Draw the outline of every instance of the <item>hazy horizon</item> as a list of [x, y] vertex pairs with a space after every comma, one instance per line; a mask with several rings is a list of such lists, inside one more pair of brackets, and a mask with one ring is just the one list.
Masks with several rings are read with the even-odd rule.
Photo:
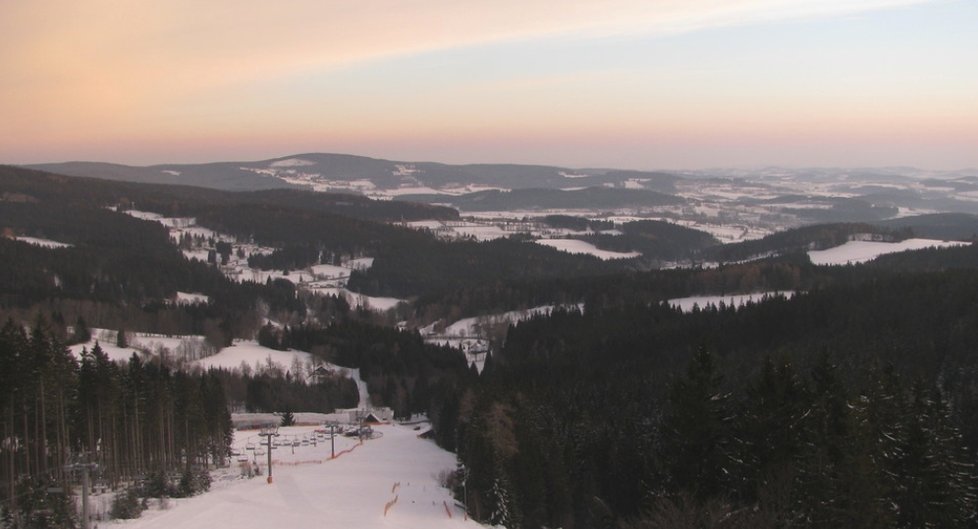
[[353, 5], [340, 2], [305, 0], [284, 7], [255, 2], [173, 2], [145, 5], [51, 0], [0, 4], [0, 163], [26, 164], [78, 160], [144, 165], [268, 159], [303, 152], [336, 152], [396, 160], [453, 163], [507, 163], [656, 170], [700, 170], [713, 168], [910, 167], [948, 171], [978, 167], [978, 31], [978, 3], [961, 0], [746, 0], [563, 2], [505, 0], [488, 4], [427, 0], [409, 5], [387, 0]]
[[649, 167], [602, 165], [570, 165], [558, 163], [536, 162], [515, 162], [503, 159], [448, 162], [437, 159], [399, 159], [386, 156], [344, 152], [306, 151], [257, 158], [251, 157], [237, 159], [225, 158], [204, 159], [193, 161], [162, 161], [143, 163], [128, 163], [105, 159], [73, 159], [19, 162], [9, 162], [0, 160], [0, 164], [19, 166], [29, 166], [80, 163], [108, 164], [135, 167], [177, 166], [186, 165], [232, 163], [253, 163], [314, 155], [340, 155], [408, 163], [435, 163], [449, 165], [519, 165], [553, 167], [577, 170], [609, 170], [677, 172], [702, 173], [713, 171], [755, 171], [775, 169], [782, 169], [790, 171], [823, 170], [855, 171], [860, 170], [878, 170], [883, 171], [916, 170], [926, 172], [945, 173], [978, 170], [978, 167], [961, 167], [939, 168], [903, 165], [873, 165], [831, 166], [768, 164], [688, 167]]

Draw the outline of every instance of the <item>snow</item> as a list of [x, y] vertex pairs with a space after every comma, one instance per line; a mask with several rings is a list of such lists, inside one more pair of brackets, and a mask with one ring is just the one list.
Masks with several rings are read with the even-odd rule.
[[507, 237], [513, 234], [493, 225], [488, 225], [486, 226], [459, 226], [454, 228], [454, 231], [463, 237], [472, 237], [479, 241], [488, 241]]
[[209, 303], [210, 299], [207, 295], [199, 293], [187, 293], [178, 291], [176, 294], [176, 305], [184, 305], [205, 304]]
[[[540, 315], [549, 315], [554, 309], [555, 305], [545, 305], [523, 310], [513, 311], [502, 313], [462, 319], [457, 321], [445, 328], [443, 334], [447, 336], [461, 337], [474, 336], [481, 336], [485, 333], [479, 333], [480, 329], [488, 325], [505, 324], [510, 324], [525, 320]], [[579, 305], [575, 307], [580, 310], [583, 306]]]
[[54, 249], [71, 247], [73, 245], [48, 239], [31, 237], [19, 236], [14, 240], [46, 248]]
[[870, 261], [881, 255], [904, 251], [935, 247], [940, 248], [967, 245], [971, 243], [956, 241], [945, 241], [914, 238], [895, 243], [866, 241], [849, 241], [842, 245], [824, 250], [809, 251], [808, 256], [815, 265], [840, 265], [860, 263]]
[[712, 305], [717, 306], [721, 303], [727, 306], [741, 307], [749, 302], [760, 302], [766, 298], [779, 297], [783, 297], [789, 299], [794, 295], [794, 291], [770, 291], [754, 293], [731, 295], [718, 295], [696, 296], [681, 298], [670, 299], [666, 303], [675, 308], [677, 308], [684, 312], [690, 312], [696, 306], [703, 308]]
[[[112, 522], [120, 527], [147, 529], [179, 527], [183, 529], [211, 529], [215, 527], [232, 527], [236, 529], [266, 529], [270, 527], [355, 527], [359, 529], [414, 528], [450, 529], [483, 527], [466, 518], [447, 490], [440, 485], [439, 476], [455, 469], [455, 456], [430, 442], [416, 437], [420, 433], [409, 426], [383, 425], [373, 427], [382, 437], [358, 443], [355, 439], [339, 436], [334, 438], [337, 457], [330, 460], [330, 440], [317, 438], [316, 446], [302, 445], [294, 448], [281, 446], [272, 452], [272, 484], [266, 484], [264, 464], [267, 455], [245, 450], [240, 451], [262, 466], [263, 475], [252, 479], [238, 478], [231, 473], [216, 481], [211, 491], [196, 497], [171, 501], [171, 507], [165, 510], [151, 509], [137, 520]], [[315, 427], [279, 428], [280, 439], [312, 439]], [[237, 431], [235, 447], [246, 448], [249, 440], [258, 448], [257, 432]]]
[[90, 328], [92, 337], [89, 342], [70, 346], [69, 351], [80, 360], [82, 348], [91, 351], [97, 342], [110, 360], [117, 362], [127, 362], [135, 352], [139, 357], [148, 354], [157, 354], [164, 349], [177, 356], [182, 356], [193, 351], [202, 351], [206, 349], [203, 336], [189, 335], [166, 335], [149, 333], [131, 332], [127, 333], [129, 347], [121, 348], [116, 346], [117, 340], [117, 330]]
[[304, 366], [313, 360], [312, 355], [306, 352], [298, 351], [281, 351], [265, 347], [252, 340], [236, 340], [232, 346], [223, 349], [214, 355], [198, 360], [197, 364], [205, 369], [212, 368], [220, 368], [229, 370], [238, 369], [244, 363], [252, 367], [274, 364], [283, 369], [289, 369], [297, 361]]
[[560, 251], [575, 254], [589, 254], [603, 260], [618, 259], [625, 259], [638, 257], [642, 254], [638, 252], [616, 252], [599, 249], [591, 243], [575, 239], [540, 239], [535, 241], [536, 243], [554, 248]]
[[333, 279], [344, 278], [349, 278], [352, 272], [350, 268], [326, 264], [321, 264], [310, 267], [310, 270], [313, 276], [317, 278]]
[[287, 159], [276, 161], [269, 164], [269, 167], [299, 167], [306, 166], [315, 165], [315, 162], [310, 161], [297, 158], [291, 158]]
[[407, 300], [389, 297], [378, 297], [370, 296], [351, 291], [345, 288], [332, 286], [320, 287], [310, 286], [305, 289], [321, 295], [330, 296], [342, 297], [346, 299], [347, 303], [354, 307], [360, 307], [379, 312], [385, 312], [403, 302], [407, 302]]
[[[448, 326], [440, 333], [436, 334], [433, 324], [419, 330], [427, 343], [449, 346], [459, 349], [464, 353], [469, 364], [474, 364], [480, 373], [484, 365], [486, 354], [489, 350], [489, 329], [494, 326], [511, 324], [531, 318], [538, 315], [548, 315], [557, 307], [553, 305], [545, 305], [523, 310], [519, 310], [462, 319], [455, 322]], [[575, 305], [561, 305], [559, 308], [583, 310], [583, 304]]]
[[354, 270], [366, 270], [372, 267], [374, 261], [374, 257], [363, 257], [349, 260], [346, 266]]

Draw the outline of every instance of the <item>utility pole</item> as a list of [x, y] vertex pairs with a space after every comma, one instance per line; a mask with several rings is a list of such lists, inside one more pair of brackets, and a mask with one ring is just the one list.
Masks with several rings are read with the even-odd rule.
[[330, 425], [330, 429], [331, 451], [331, 459], [335, 459], [335, 429], [336, 423], [332, 422], [328, 425]]
[[[89, 529], [89, 520], [90, 516], [89, 511], [90, 473], [98, 468], [97, 463], [78, 462], [77, 463], [69, 464], [64, 467], [66, 472], [81, 471], [82, 475], [82, 512], [81, 529]], [[87, 454], [83, 454], [81, 460], [87, 460]]]
[[278, 426], [262, 426], [259, 433], [260, 436], [264, 436], [266, 440], [268, 474], [267, 477], [267, 484], [273, 484], [272, 473], [272, 437], [278, 437]]

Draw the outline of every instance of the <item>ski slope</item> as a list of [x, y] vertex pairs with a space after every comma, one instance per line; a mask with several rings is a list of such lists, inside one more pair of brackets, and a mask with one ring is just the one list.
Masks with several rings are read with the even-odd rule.
[[[336, 452], [353, 449], [330, 461], [330, 441], [319, 441], [317, 446], [299, 446], [292, 455], [290, 447], [280, 447], [273, 452], [273, 484], [266, 484], [264, 476], [249, 479], [241, 477], [216, 482], [211, 491], [196, 497], [171, 501], [169, 509], [150, 508], [137, 520], [110, 522], [113, 527], [137, 529], [217, 529], [221, 528], [248, 529], [331, 527], [366, 529], [412, 528], [429, 529], [480, 528], [484, 526], [465, 518], [463, 511], [455, 505], [449, 491], [440, 485], [438, 475], [455, 469], [454, 455], [438, 447], [431, 441], [418, 438], [419, 432], [408, 426], [382, 425], [373, 428], [384, 436], [357, 445], [354, 439], [336, 436]], [[302, 435], [312, 428], [282, 428], [279, 432], [285, 435]], [[255, 431], [238, 433], [238, 446]], [[258, 462], [268, 456], [253, 456]]]

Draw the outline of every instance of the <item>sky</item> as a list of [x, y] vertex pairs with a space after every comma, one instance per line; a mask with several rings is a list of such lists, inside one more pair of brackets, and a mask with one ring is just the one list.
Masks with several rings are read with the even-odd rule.
[[140, 165], [262, 159], [304, 152], [341, 152], [409, 161], [540, 163], [576, 167], [667, 169], [770, 166], [913, 166], [931, 169], [978, 168], [978, 0], [411, 0], [288, 0], [168, 0], [164, 2], [120, 2], [116, 0], [0, 0], [0, 164], [96, 160]]

